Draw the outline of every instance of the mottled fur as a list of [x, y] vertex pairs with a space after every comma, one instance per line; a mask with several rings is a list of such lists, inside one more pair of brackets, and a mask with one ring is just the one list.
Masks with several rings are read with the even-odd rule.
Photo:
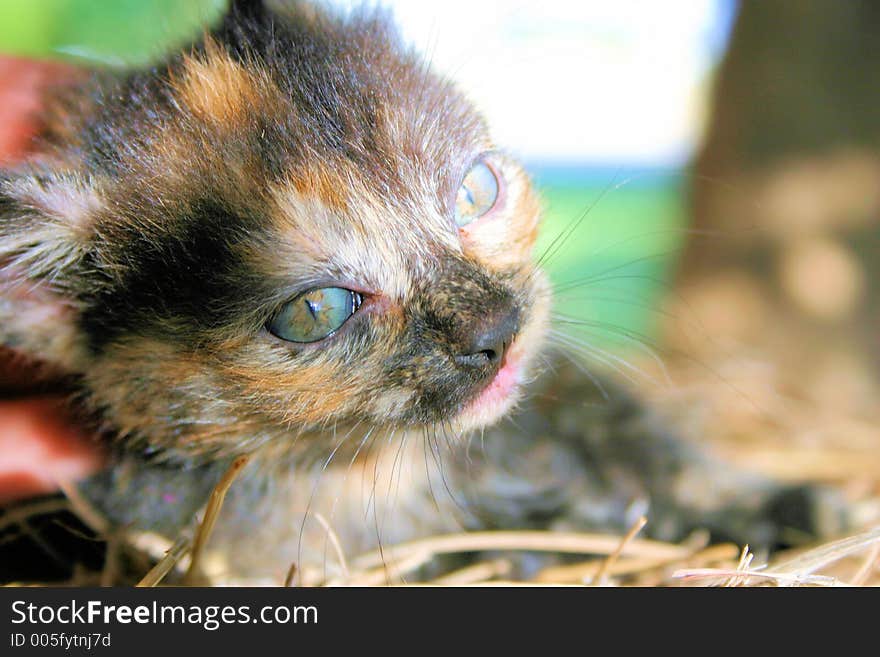
[[[454, 526], [554, 526], [622, 528], [630, 501], [644, 497], [664, 511], [670, 538], [724, 510], [749, 508], [753, 522], [729, 523], [730, 533], [772, 543], [778, 530], [759, 503], [686, 495], [670, 493], [679, 473], [705, 467], [662, 433], [638, 423], [639, 440], [625, 441], [639, 412], [597, 415], [586, 391], [593, 383], [564, 363], [533, 390], [534, 403], [519, 414], [523, 433], [506, 424], [483, 435], [484, 454], [469, 454], [468, 431], [491, 424], [521, 396], [518, 389], [497, 409], [471, 408], [471, 402], [489, 382], [486, 371], [458, 359], [480, 328], [502, 317], [514, 318], [518, 331], [510, 354], [533, 376], [549, 310], [549, 289], [531, 254], [539, 219], [538, 203], [520, 166], [495, 146], [483, 121], [464, 97], [401, 43], [383, 12], [365, 11], [342, 17], [295, 2], [272, 11], [244, 2], [192, 48], [154, 68], [114, 77], [103, 74], [61, 102], [36, 158], [0, 179], [0, 334], [7, 345], [58, 365], [72, 377], [80, 404], [118, 447], [120, 463], [85, 486], [92, 499], [114, 520], [172, 533], [188, 523], [231, 455], [256, 452], [256, 461], [231, 494], [216, 541], [236, 571], [282, 573], [300, 545], [314, 557], [325, 540], [301, 541], [302, 514], [308, 506], [329, 516], [351, 550]], [[365, 304], [334, 336], [315, 346], [279, 341], [264, 326], [281, 305], [304, 290], [332, 285], [362, 291]], [[502, 196], [492, 218], [458, 229], [452, 219], [453, 200], [466, 170], [483, 155], [503, 180]], [[523, 458], [523, 472], [492, 470], [492, 456]], [[452, 504], [434, 501], [448, 485], [459, 492]], [[645, 449], [666, 463], [659, 471], [643, 458]], [[776, 491], [765, 483], [742, 492], [761, 490], [760, 501]], [[364, 521], [364, 507], [372, 506], [375, 523]], [[623, 467], [632, 477], [611, 476]]]

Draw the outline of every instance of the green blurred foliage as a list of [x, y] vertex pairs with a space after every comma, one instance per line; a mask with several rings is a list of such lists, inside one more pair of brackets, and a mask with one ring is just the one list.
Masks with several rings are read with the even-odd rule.
[[638, 342], [652, 341], [660, 316], [660, 305], [685, 237], [686, 219], [680, 175], [627, 175], [611, 172], [601, 175], [577, 175], [577, 169], [558, 169], [552, 174], [537, 173], [536, 178], [546, 211], [536, 251], [537, 258], [543, 258], [554, 287], [554, 311], [588, 325], [566, 324], [563, 320], [554, 323], [568, 334], [579, 334], [590, 342], [622, 351], [639, 350]]
[[159, 57], [170, 48], [181, 45], [197, 35], [201, 27], [216, 20], [227, 4], [227, 0], [0, 0], [0, 52], [24, 57], [64, 59], [108, 66], [141, 65]]

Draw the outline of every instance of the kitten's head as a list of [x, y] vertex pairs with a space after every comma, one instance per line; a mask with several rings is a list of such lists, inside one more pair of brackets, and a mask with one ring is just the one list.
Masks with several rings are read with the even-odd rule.
[[514, 403], [544, 329], [548, 300], [546, 281], [530, 260], [540, 213], [526, 176], [517, 163], [495, 147], [481, 118], [459, 92], [401, 44], [384, 15], [372, 12], [340, 17], [295, 3], [285, 10], [252, 9], [232, 11], [223, 24], [194, 48], [155, 69], [99, 81], [65, 104], [47, 135], [44, 151], [24, 168], [0, 176], [1, 333], [5, 343], [51, 361], [79, 377], [91, 403], [120, 432], [155, 446], [195, 453], [247, 450], [260, 442], [340, 422], [399, 426], [447, 422], [458, 430], [493, 422]]

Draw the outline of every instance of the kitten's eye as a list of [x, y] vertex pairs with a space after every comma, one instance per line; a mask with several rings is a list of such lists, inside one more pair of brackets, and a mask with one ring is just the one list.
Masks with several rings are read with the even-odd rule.
[[483, 162], [476, 162], [467, 173], [457, 194], [455, 206], [455, 222], [460, 227], [465, 226], [490, 211], [494, 206], [499, 194], [499, 183], [493, 170]]
[[353, 315], [361, 305], [363, 299], [361, 294], [347, 289], [335, 287], [329, 287], [312, 290], [304, 293], [285, 304], [267, 325], [268, 330], [277, 337], [290, 342], [305, 343], [317, 342], [329, 336], [343, 325], [347, 319]]

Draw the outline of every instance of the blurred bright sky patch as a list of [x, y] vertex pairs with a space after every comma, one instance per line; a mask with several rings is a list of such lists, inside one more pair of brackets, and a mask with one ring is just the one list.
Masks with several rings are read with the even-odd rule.
[[[391, 7], [406, 37], [430, 57], [437, 68], [459, 82], [486, 113], [499, 141], [529, 161], [637, 167], [671, 167], [686, 162], [700, 136], [711, 70], [724, 48], [735, 11], [735, 0], [442, 0], [381, 0], [377, 3]], [[199, 23], [209, 21], [223, 10], [224, 0], [0, 0], [0, 51], [29, 56], [51, 56], [73, 58], [113, 66], [144, 61], [159, 56], [164, 48], [192, 37]], [[327, 0], [335, 5], [361, 5], [359, 0]]]
[[[388, 0], [407, 38], [431, 56], [435, 66], [459, 82], [487, 115], [499, 141], [528, 160], [636, 166], [679, 166], [688, 159], [699, 137], [705, 113], [709, 76], [726, 43], [735, 12], [734, 0], [581, 0], [508, 0], [502, 1], [456, 0], [429, 3], [422, 0]], [[337, 4], [358, 4], [347, 0], [337, 0]]]

